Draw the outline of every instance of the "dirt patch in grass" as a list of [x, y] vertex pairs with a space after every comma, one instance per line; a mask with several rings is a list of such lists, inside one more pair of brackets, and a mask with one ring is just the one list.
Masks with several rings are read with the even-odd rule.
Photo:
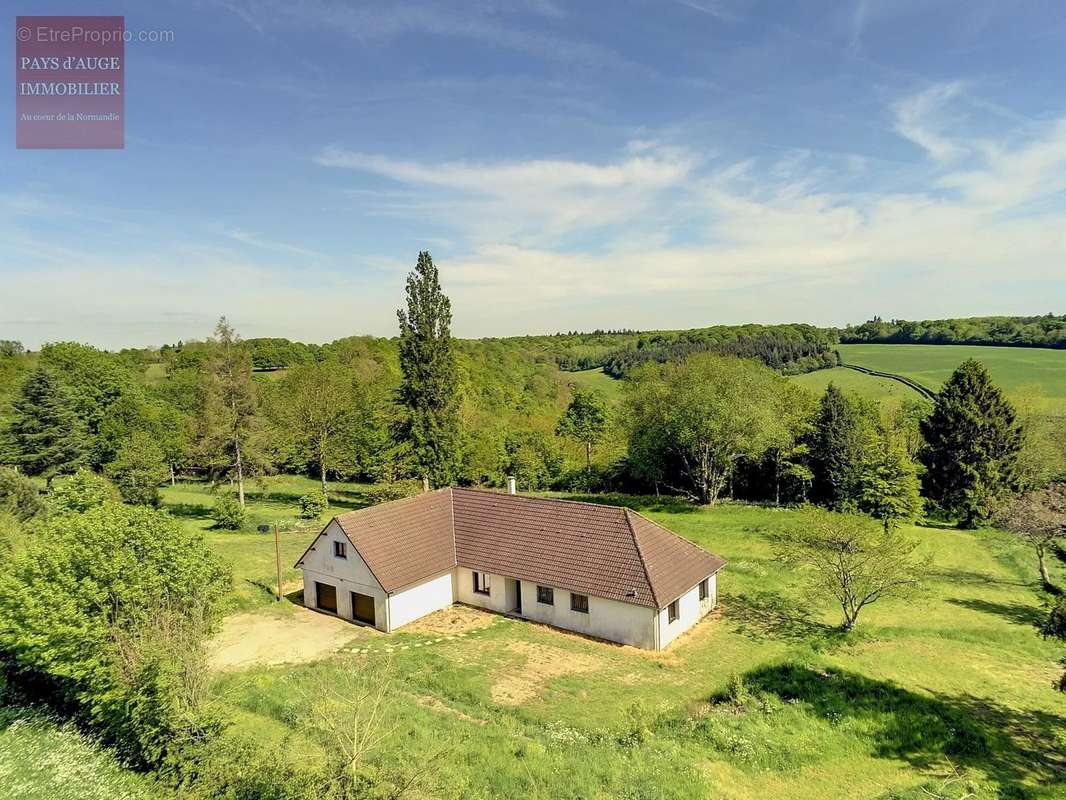
[[461, 605], [455, 605], [430, 614], [403, 627], [403, 632], [430, 635], [449, 635], [483, 629], [490, 626], [497, 620], [498, 616], [492, 613]]
[[476, 718], [458, 709], [451, 707], [435, 697], [424, 695], [413, 695], [414, 699], [420, 706], [431, 709], [438, 712], [451, 715], [461, 720], [479, 725], [486, 725], [488, 720]]
[[216, 670], [238, 669], [250, 666], [306, 662], [325, 657], [353, 639], [384, 636], [373, 629], [357, 626], [339, 618], [297, 607], [293, 613], [283, 617], [270, 614], [256, 613], [241, 613], [229, 617], [224, 621], [222, 630], [209, 643], [209, 665]]
[[507, 649], [521, 656], [524, 662], [514, 666], [502, 668], [498, 678], [491, 690], [492, 701], [504, 705], [520, 705], [538, 696], [550, 680], [564, 675], [590, 672], [603, 664], [600, 658], [587, 654], [576, 653], [547, 645], [519, 641], [508, 644]]

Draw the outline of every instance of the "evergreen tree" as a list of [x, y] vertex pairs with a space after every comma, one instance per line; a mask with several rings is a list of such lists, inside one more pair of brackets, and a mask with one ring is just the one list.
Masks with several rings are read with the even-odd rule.
[[970, 359], [960, 365], [939, 392], [933, 412], [922, 424], [922, 432], [928, 445], [921, 454], [927, 470], [923, 481], [926, 494], [944, 510], [958, 517], [960, 527], [972, 527], [989, 518], [1004, 495], [1016, 488], [1018, 455], [1022, 442], [1022, 433], [1012, 406], [993, 383], [986, 369], [976, 360]]
[[15, 416], [11, 429], [16, 458], [28, 474], [45, 476], [50, 484], [55, 475], [72, 473], [87, 460], [88, 441], [85, 429], [66, 390], [48, 369], [41, 367], [30, 374], [13, 403]]
[[449, 299], [441, 290], [437, 270], [429, 253], [424, 251], [419, 253], [416, 269], [408, 275], [406, 286], [407, 309], [397, 311], [400, 329], [399, 356], [402, 375], [399, 399], [406, 412], [402, 428], [402, 437], [409, 448], [415, 468], [435, 486], [443, 486], [454, 482], [459, 470], [462, 435], [459, 414], [459, 397], [454, 352], [450, 333], [451, 307]]
[[607, 406], [596, 392], [577, 390], [557, 426], [555, 434], [572, 438], [585, 445], [587, 470], [591, 471], [591, 455], [593, 445], [600, 441], [607, 427]]
[[836, 509], [841, 509], [856, 501], [858, 473], [863, 460], [868, 438], [868, 427], [858, 403], [848, 397], [831, 382], [821, 400], [809, 448], [813, 475], [812, 496], [815, 501]]

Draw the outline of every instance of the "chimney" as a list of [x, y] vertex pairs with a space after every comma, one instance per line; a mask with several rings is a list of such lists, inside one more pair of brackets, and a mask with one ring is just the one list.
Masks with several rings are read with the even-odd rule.
[[507, 493], [510, 495], [516, 495], [516, 481], [514, 475], [509, 475], [506, 477]]

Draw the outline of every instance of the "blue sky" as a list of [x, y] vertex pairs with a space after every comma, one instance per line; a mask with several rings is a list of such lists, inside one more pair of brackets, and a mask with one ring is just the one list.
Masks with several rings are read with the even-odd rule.
[[[126, 46], [126, 149], [119, 151], [16, 151], [11, 98], [0, 160], [0, 335], [35, 347], [45, 340], [77, 339], [112, 348], [206, 336], [219, 314], [227, 314], [242, 333], [321, 341], [359, 333], [394, 335], [405, 275], [421, 249], [431, 249], [453, 303], [457, 335], [488, 336], [603, 327], [672, 328], [755, 321], [841, 324], [873, 316], [917, 318], [1002, 313], [1064, 313], [1066, 286], [1066, 7], [1059, 2], [888, 0], [787, 3], [746, 0], [500, 0], [436, 1], [222, 0], [134, 2], [78, 0], [78, 13], [125, 15], [128, 30], [173, 30], [173, 42]], [[70, 3], [14, 2], [0, 60], [14, 61], [14, 15], [69, 13]]]

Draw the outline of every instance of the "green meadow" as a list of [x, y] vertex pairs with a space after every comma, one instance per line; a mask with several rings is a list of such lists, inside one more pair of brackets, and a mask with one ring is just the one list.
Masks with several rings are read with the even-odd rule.
[[[353, 626], [345, 651], [302, 665], [236, 668], [219, 674], [213, 690], [239, 720], [227, 735], [272, 743], [295, 759], [323, 758], [335, 727], [367, 724], [367, 711], [352, 703], [322, 704], [324, 687], [387, 686], [379, 724], [385, 738], [367, 758], [377, 774], [416, 779], [415, 796], [481, 798], [766, 798], [1066, 797], [1066, 698], [1052, 689], [1062, 647], [1040, 638], [1035, 626], [1045, 612], [1032, 554], [1002, 532], [910, 527], [898, 535], [917, 538], [932, 560], [931, 576], [918, 599], [879, 602], [865, 610], [857, 631], [840, 635], [837, 610], [806, 598], [796, 578], [771, 559], [770, 536], [796, 519], [790, 510], [729, 504], [710, 509], [615, 496], [729, 561], [719, 579], [720, 609], [663, 654], [651, 654], [473, 610], [437, 613], [470, 617], [468, 636], [442, 636], [429, 621], [389, 635]], [[244, 608], [271, 618], [274, 605], [261, 585], [273, 576], [272, 536], [210, 532], [210, 543], [232, 563]], [[286, 563], [290, 565], [314, 533], [285, 534]], [[1055, 562], [1056, 579], [1066, 579], [1066, 568]]]
[[[985, 365], [995, 382], [1010, 396], [1031, 395], [1037, 390], [1039, 405], [1054, 413], [1066, 413], [1066, 350], [1012, 347], [937, 345], [854, 344], [837, 346], [843, 362], [908, 377], [936, 391], [962, 361], [973, 358]], [[868, 392], [877, 393], [871, 384], [863, 384], [871, 387]], [[862, 376], [871, 381], [880, 379]]]

